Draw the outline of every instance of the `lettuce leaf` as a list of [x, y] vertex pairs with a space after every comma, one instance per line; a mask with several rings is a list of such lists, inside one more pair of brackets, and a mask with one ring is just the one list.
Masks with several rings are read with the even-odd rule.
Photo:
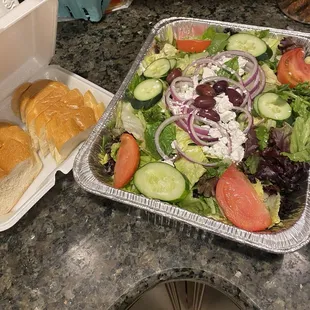
[[207, 49], [207, 51], [209, 54], [210, 55], [214, 55], [218, 53], [219, 52], [223, 51], [226, 46], [228, 42], [229, 34], [225, 33], [216, 33], [213, 38], [211, 43]]
[[296, 118], [292, 132], [290, 146], [290, 153], [286, 152], [282, 154], [288, 157], [293, 161], [304, 162], [310, 161], [310, 115], [306, 118], [298, 117]]
[[298, 115], [302, 117], [307, 117], [309, 114], [310, 116], [310, 103], [306, 104], [304, 100], [300, 97], [296, 97], [294, 101], [291, 104], [291, 106], [294, 112]]
[[281, 198], [280, 193], [278, 193], [275, 195], [269, 195], [266, 193], [264, 193], [264, 202], [268, 209], [272, 220], [272, 226], [275, 225], [279, 224], [281, 221], [281, 220], [279, 216], [279, 212], [281, 204]]
[[[194, 53], [191, 54], [183, 53], [180, 52], [177, 56], [177, 67], [178, 67], [182, 70], [183, 70], [190, 64], [195, 60], [201, 58], [205, 57], [209, 55], [208, 52]], [[187, 72], [190, 74], [191, 72], [192, 71]]]
[[265, 192], [264, 191], [262, 184], [259, 180], [256, 179], [256, 183], [252, 184], [254, 188], [258, 195], [264, 203], [266, 207], [267, 207], [271, 217], [272, 223], [271, 227], [280, 223], [281, 221], [279, 216], [279, 212], [281, 204], [281, 197], [279, 193], [271, 195], [267, 195], [269, 194]]
[[195, 187], [197, 187], [197, 192], [201, 195], [208, 198], [209, 197], [215, 196], [216, 192], [216, 186], [219, 179], [217, 176], [211, 178], [205, 173], [200, 179]]
[[123, 127], [127, 132], [132, 134], [137, 140], [144, 141], [144, 132], [146, 128], [146, 124], [143, 115], [141, 111], [134, 110], [129, 102], [123, 102], [122, 104], [121, 117]]
[[308, 82], [304, 82], [306, 83], [301, 83], [296, 86], [297, 87], [291, 88], [287, 85], [282, 85], [278, 87], [277, 88], [275, 92], [282, 97], [282, 98], [290, 103], [293, 110], [296, 115], [299, 116], [306, 118], [310, 115], [310, 83]]
[[263, 39], [269, 36], [270, 32], [270, 30], [266, 29], [262, 30], [253, 30], [245, 31], [242, 33], [247, 33], [255, 36], [261, 39]]
[[277, 128], [275, 127], [270, 129], [269, 143], [276, 146], [280, 151], [285, 152], [289, 152], [290, 148], [290, 144], [292, 131], [292, 127], [284, 121], [283, 127]]
[[204, 31], [204, 32], [201, 37], [202, 40], [213, 40], [216, 34], [216, 31], [214, 27], [210, 26]]
[[122, 190], [136, 194], [139, 194], [139, 192], [137, 188], [135, 186], [133, 180], [131, 180], [127, 185], [122, 188]]
[[269, 131], [265, 126], [261, 125], [255, 129], [255, 130], [258, 141], [258, 143], [260, 150], [262, 150], [266, 148], [268, 144], [269, 135]]
[[270, 59], [270, 61], [274, 61], [275, 60], [277, 55], [278, 55], [278, 47], [280, 43], [283, 38], [282, 36], [275, 35], [271, 35], [269, 34], [261, 39], [269, 46], [273, 53]]
[[[153, 124], [148, 124], [145, 131], [145, 143], [146, 151], [154, 158], [159, 160], [161, 157], [158, 153], [156, 147], [154, 139], [155, 139], [155, 134], [157, 129], [161, 123], [162, 122], [158, 122]], [[173, 149], [171, 145], [172, 143], [176, 138], [176, 128], [174, 124], [169, 124], [171, 125], [166, 126], [162, 132], [159, 139], [160, 145], [164, 153], [169, 156], [173, 151]]]
[[172, 44], [166, 43], [163, 48], [162, 51], [165, 56], [169, 58], [170, 57], [175, 57], [178, 52], [178, 51]]
[[[193, 143], [188, 134], [184, 131], [178, 128], [177, 127], [176, 136], [176, 140], [179, 146], [182, 150], [186, 154], [190, 157], [198, 161], [205, 161], [206, 157], [201, 147], [200, 146], [192, 145]], [[179, 158], [175, 163], [175, 166], [182, 174], [186, 176], [189, 181], [191, 186], [198, 182], [200, 178], [206, 171], [206, 170], [203, 166], [189, 161], [183, 158]]]
[[116, 161], [116, 159], [117, 153], [120, 147], [120, 142], [115, 142], [117, 143], [113, 143], [111, 147], [111, 156], [114, 161]]
[[259, 155], [257, 154], [252, 154], [254, 155], [250, 155], [245, 161], [245, 164], [247, 168], [247, 172], [251, 174], [255, 174], [257, 171], [259, 165], [260, 159]]
[[220, 210], [216, 200], [212, 197], [208, 198], [202, 197], [202, 196], [198, 198], [193, 197], [193, 193], [191, 192], [185, 199], [178, 203], [178, 206], [184, 209], [193, 213], [208, 217], [210, 217], [216, 220], [221, 220], [223, 222], [224, 218]]
[[[238, 57], [234, 57], [224, 63], [228, 68], [230, 68], [238, 73], [239, 67]], [[229, 78], [235, 79], [235, 75], [231, 73], [227, 70], [223, 68], [219, 70], [218, 69], [217, 75]]]
[[143, 110], [142, 112], [145, 120], [148, 124], [154, 124], [152, 123], [162, 122], [167, 118], [169, 117], [167, 110], [163, 110], [165, 111], [164, 113], [162, 108], [158, 103], [151, 108], [147, 110]]
[[152, 162], [156, 162], [157, 160], [151, 156], [143, 152], [140, 152], [140, 157], [139, 168], [140, 168], [147, 164]]
[[[265, 63], [264, 62], [261, 66], [261, 68], [263, 71], [265, 75], [266, 79], [266, 84], [273, 85], [281, 85], [281, 83], [279, 82], [275, 73], [273, 69], [271, 68]], [[268, 88], [268, 85], [267, 86]], [[266, 86], [265, 87], [266, 89]]]
[[98, 155], [99, 162], [102, 166], [103, 165], [107, 164], [110, 158], [110, 157], [107, 153], [102, 150]]

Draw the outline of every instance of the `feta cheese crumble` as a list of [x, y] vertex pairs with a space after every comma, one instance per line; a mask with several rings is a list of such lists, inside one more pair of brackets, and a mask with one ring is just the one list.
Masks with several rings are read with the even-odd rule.
[[181, 84], [177, 89], [178, 94], [182, 99], [187, 100], [192, 98], [194, 93], [194, 88], [190, 86], [186, 83], [179, 83]]
[[238, 69], [239, 72], [237, 73], [241, 76], [245, 74], [245, 70], [244, 70], [246, 66], [248, 61], [244, 58], [240, 56], [238, 58], [239, 71]]
[[231, 152], [229, 155], [229, 141], [227, 137], [223, 135], [219, 129], [215, 128], [209, 128], [209, 135], [213, 138], [218, 138], [219, 140], [211, 146], [204, 146], [203, 151], [207, 154], [221, 158], [228, 158], [235, 162], [239, 162], [243, 159], [244, 155], [244, 148], [242, 145], [246, 140], [246, 135], [241, 131], [239, 123], [235, 120], [236, 114], [233, 110], [233, 105], [225, 94], [221, 94], [215, 97], [216, 102], [215, 109], [218, 113], [220, 117], [220, 122], [218, 122], [219, 126], [226, 130], [229, 135], [231, 144]]
[[203, 70], [202, 78], [205, 79], [209, 77], [216, 76], [216, 74], [212, 69], [208, 67], [204, 67]]

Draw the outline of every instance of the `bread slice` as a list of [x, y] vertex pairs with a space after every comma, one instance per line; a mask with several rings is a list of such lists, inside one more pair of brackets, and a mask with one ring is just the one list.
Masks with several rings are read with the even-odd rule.
[[103, 103], [98, 103], [93, 94], [88, 90], [84, 95], [84, 102], [85, 106], [87, 106], [93, 109], [95, 116], [97, 122], [101, 117], [104, 111], [105, 111], [105, 107]]
[[24, 161], [20, 162], [8, 173], [4, 173], [4, 169], [0, 168], [0, 216], [9, 213], [17, 203], [36, 177], [40, 172], [42, 168], [42, 163], [40, 159], [36, 153], [34, 153], [34, 158], [28, 158]]
[[25, 145], [31, 145], [31, 139], [29, 135], [18, 126], [14, 124], [7, 122], [0, 122], [0, 140], [3, 145], [7, 140], [15, 140]]
[[71, 90], [59, 100], [59, 101], [52, 105], [49, 105], [47, 109], [39, 114], [33, 121], [29, 124], [28, 129], [33, 140], [35, 145], [39, 145], [40, 153], [45, 157], [49, 153], [49, 149], [48, 144], [46, 138], [46, 126], [53, 116], [58, 113], [63, 114], [70, 114], [73, 110], [77, 110], [83, 106], [83, 96], [78, 89]]
[[14, 90], [11, 103], [11, 107], [13, 111], [16, 116], [20, 117], [20, 103], [22, 95], [31, 85], [33, 83], [27, 82], [22, 84]]
[[49, 150], [52, 155], [56, 161], [57, 164], [61, 163], [81, 141], [80, 142], [79, 136], [81, 132], [80, 128], [79, 128], [74, 120], [70, 118], [65, 121], [63, 119], [58, 113], [47, 123], [47, 139]]
[[10, 212], [29, 186], [38, 175], [42, 168], [42, 164], [37, 154], [33, 151], [30, 136], [17, 126], [9, 123], [0, 123], [0, 215]]
[[63, 96], [69, 92], [69, 88], [61, 82], [53, 81], [41, 90], [34, 98], [30, 99], [25, 109], [24, 114], [24, 121], [27, 126], [42, 112], [47, 109], [50, 105], [57, 104]]
[[[52, 154], [56, 161], [58, 163], [62, 162], [80, 143], [86, 139], [96, 123], [95, 117], [92, 109], [87, 107], [82, 107], [76, 110], [67, 111], [67, 113], [57, 114], [53, 116], [51, 120], [47, 123], [46, 128], [46, 135], [50, 153]], [[41, 141], [40, 145], [45, 142]]]
[[25, 122], [25, 111], [28, 104], [30, 100], [36, 97], [39, 93], [43, 89], [49, 84], [54, 81], [50, 80], [47, 80], [43, 79], [45, 80], [40, 80], [36, 81], [33, 83], [31, 85], [27, 90], [23, 92], [17, 105], [19, 105], [20, 112], [20, 116], [23, 122]]
[[[50, 119], [45, 117], [54, 112], [60, 107], [67, 104], [67, 99], [72, 97], [72, 94], [78, 94], [77, 91], [71, 91], [64, 85], [58, 82], [52, 86], [56, 88], [47, 96], [39, 100], [37, 98], [36, 103], [34, 100], [29, 103], [26, 112], [26, 124], [29, 132], [33, 141], [34, 148], [38, 151], [40, 147], [38, 138], [35, 132], [35, 123], [38, 118], [38, 123], [37, 128], [49, 120]], [[74, 98], [77, 100], [78, 102], [78, 98]], [[80, 99], [82, 105], [82, 99]], [[83, 96], [80, 94], [81, 98]]]

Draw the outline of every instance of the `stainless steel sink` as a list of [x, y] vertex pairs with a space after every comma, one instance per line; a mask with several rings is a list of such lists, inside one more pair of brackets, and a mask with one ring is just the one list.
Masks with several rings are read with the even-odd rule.
[[132, 305], [127, 308], [127, 310], [206, 310], [239, 310], [240, 308], [229, 298], [221, 292], [200, 282], [184, 280], [185, 281], [175, 281], [157, 284], [158, 285], [142, 294]]

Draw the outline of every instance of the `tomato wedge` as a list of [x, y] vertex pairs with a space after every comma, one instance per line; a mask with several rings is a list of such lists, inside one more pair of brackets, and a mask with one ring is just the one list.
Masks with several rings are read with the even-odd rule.
[[121, 134], [120, 143], [120, 147], [117, 154], [116, 162], [114, 170], [114, 188], [121, 188], [128, 184], [133, 176], [139, 165], [140, 157], [139, 147], [134, 137], [127, 133]]
[[268, 209], [260, 198], [248, 179], [244, 174], [237, 169], [235, 165], [231, 165], [223, 174], [218, 181], [216, 189], [216, 198], [221, 209], [229, 221], [230, 221], [236, 226], [247, 231], [260, 231], [264, 230], [270, 226], [272, 222]]
[[297, 84], [305, 82], [310, 82], [310, 64], [305, 63], [305, 51], [301, 48], [296, 48], [283, 54], [279, 62], [277, 70], [278, 80], [283, 84], [288, 84], [292, 87], [295, 87]]
[[196, 39], [188, 40], [182, 40], [178, 39], [180, 40], [176, 40], [176, 45], [178, 50], [185, 52], [198, 53], [205, 51], [209, 46], [211, 44], [211, 40], [194, 40]]

